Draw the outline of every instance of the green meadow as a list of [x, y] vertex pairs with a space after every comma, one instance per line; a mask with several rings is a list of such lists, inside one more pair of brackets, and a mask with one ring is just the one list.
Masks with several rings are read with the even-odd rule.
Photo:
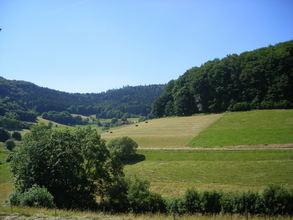
[[153, 190], [166, 196], [175, 196], [183, 194], [187, 188], [195, 187], [200, 190], [214, 189], [228, 191], [239, 191], [250, 190], [257, 191], [270, 184], [282, 184], [293, 188], [293, 150], [254, 150], [236, 151], [226, 150], [204, 151], [163, 150], [142, 150], [138, 152], [146, 156], [145, 160], [134, 165], [130, 165], [126, 166], [125, 170], [128, 176], [136, 175], [150, 181]]
[[[125, 167], [126, 176], [136, 176], [148, 180], [151, 185], [151, 190], [159, 193], [166, 197], [178, 196], [183, 194], [188, 188], [194, 188], [201, 190], [245, 191], [249, 190], [258, 191], [270, 184], [278, 184], [293, 188], [293, 149], [276, 149], [270, 149], [266, 144], [293, 144], [293, 110], [262, 110], [257, 111], [225, 113], [221, 114], [199, 115], [187, 117], [177, 117], [161, 118], [110, 129], [113, 132], [102, 133], [102, 138], [109, 139], [122, 136], [129, 136], [138, 142], [140, 148], [138, 153], [145, 155], [145, 160]], [[9, 164], [5, 162], [9, 152], [1, 144], [0, 149], [0, 203], [5, 202], [12, 190], [12, 181]], [[182, 219], [205, 219], [205, 217], [187, 216]], [[168, 216], [155, 215], [153, 219], [169, 219]], [[232, 147], [239, 145], [250, 145], [251, 149], [240, 148]], [[214, 219], [227, 219], [227, 216], [218, 216]], [[65, 211], [64, 215], [80, 215], [76, 213], [69, 213]], [[140, 219], [148, 219], [148, 215], [141, 215]], [[29, 209], [17, 210], [25, 214]], [[231, 146], [228, 148], [221, 148], [221, 146]], [[127, 218], [132, 219], [131, 215], [126, 215]], [[195, 147], [194, 149], [186, 148], [190, 146]], [[32, 214], [38, 212], [32, 209]], [[48, 210], [48, 215], [53, 214]], [[256, 145], [262, 145], [261, 149]], [[94, 215], [98, 217], [106, 215]]]
[[238, 145], [277, 144], [293, 143], [293, 110], [254, 110], [256, 111], [239, 112], [225, 113], [223, 117], [222, 117], [208, 128], [202, 131], [199, 135], [195, 136], [189, 144], [190, 146], [201, 147], [229, 146]]

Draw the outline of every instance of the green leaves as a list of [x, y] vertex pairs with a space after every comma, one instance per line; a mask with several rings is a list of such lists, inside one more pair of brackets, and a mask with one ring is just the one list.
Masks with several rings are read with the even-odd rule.
[[97, 133], [96, 130], [89, 127], [85, 128], [65, 129], [53, 129], [45, 125], [36, 125], [24, 139], [23, 146], [15, 154], [12, 159], [11, 165], [13, 174], [15, 179], [16, 188], [21, 192], [23, 192], [30, 188], [35, 184], [46, 187], [50, 193], [54, 196], [54, 201], [58, 207], [71, 208], [87, 208], [95, 206], [97, 195], [103, 196], [103, 194], [112, 180], [111, 176], [116, 175], [113, 168], [109, 167], [111, 159], [109, 152], [104, 142]]

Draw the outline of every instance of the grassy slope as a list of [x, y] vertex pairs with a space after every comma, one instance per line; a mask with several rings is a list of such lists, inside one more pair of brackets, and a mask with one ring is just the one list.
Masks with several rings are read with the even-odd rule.
[[242, 145], [265, 144], [276, 144], [293, 143], [293, 110], [258, 110], [260, 111], [237, 112], [231, 113], [227, 113], [216, 122], [193, 139], [190, 143], [191, 146], [204, 146], [208, 147], [221, 146]]
[[6, 163], [6, 159], [8, 155], [8, 152], [5, 150], [4, 149], [2, 142], [0, 145], [0, 196], [0, 205], [7, 199], [12, 189], [12, 184], [11, 177], [10, 168], [8, 163]]
[[149, 120], [148, 123], [144, 122], [138, 123], [138, 126], [134, 125], [125, 126], [112, 130], [113, 133], [106, 133], [102, 134], [102, 137], [108, 140], [114, 138], [124, 136], [129, 136], [139, 143], [139, 147], [183, 147], [197, 134], [214, 122], [222, 116], [218, 114], [212, 114], [210, 115], [202, 115], [186, 117], [176, 117], [164, 118]]
[[153, 190], [168, 196], [183, 194], [186, 188], [195, 187], [201, 189], [221, 189], [229, 191], [240, 190], [259, 190], [270, 184], [284, 184], [293, 187], [293, 150], [266, 150], [244, 151], [177, 151], [150, 150], [141, 152], [147, 157], [145, 161], [133, 165], [129, 165], [125, 168], [127, 175], [136, 175], [140, 177], [145, 178], [150, 181]]

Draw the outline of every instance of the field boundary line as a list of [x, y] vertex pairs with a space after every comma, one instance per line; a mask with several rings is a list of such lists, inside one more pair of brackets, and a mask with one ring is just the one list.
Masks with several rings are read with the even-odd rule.
[[138, 150], [164, 150], [169, 151], [167, 150], [173, 151], [171, 150], [182, 151], [230, 151], [236, 151], [255, 150], [293, 150], [293, 143], [288, 143], [290, 144], [268, 144], [248, 145], [239, 145], [235, 146], [215, 147], [187, 147], [183, 146], [181, 147], [177, 146], [171, 147], [151, 147], [147, 148], [145, 147], [138, 147]]

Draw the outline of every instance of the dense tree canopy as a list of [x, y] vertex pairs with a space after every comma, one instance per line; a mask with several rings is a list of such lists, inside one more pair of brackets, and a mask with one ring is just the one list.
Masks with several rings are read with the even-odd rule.
[[195, 67], [188, 70], [178, 79], [170, 81], [165, 88], [160, 97], [157, 98], [153, 105], [152, 112], [154, 116], [158, 117], [172, 115], [189, 115], [200, 112], [220, 112], [228, 110], [235, 111], [262, 108], [293, 108], [293, 41], [277, 44], [277, 45], [259, 49], [250, 52], [246, 52], [239, 55], [233, 54], [221, 59], [217, 59], [207, 62], [200, 67]]
[[16, 189], [20, 192], [25, 192], [35, 185], [46, 188], [53, 195], [55, 204], [59, 207], [70, 208], [88, 208], [93, 207], [96, 203], [96, 195], [103, 197], [107, 194], [108, 189], [119, 176], [123, 176], [122, 167], [112, 167], [113, 162], [104, 142], [97, 133], [95, 129], [88, 128], [64, 129], [53, 129], [43, 125], [36, 125], [31, 129], [31, 133], [24, 137], [23, 146], [18, 149], [13, 155], [11, 162], [12, 172], [14, 176]]
[[82, 125], [88, 123], [84, 120], [83, 120], [81, 116], [73, 116], [68, 112], [64, 111], [60, 112], [50, 111], [42, 114], [42, 118], [53, 121], [59, 123], [67, 125]]
[[130, 161], [135, 158], [138, 145], [134, 140], [126, 136], [127, 137], [123, 137], [110, 140], [107, 144], [107, 146], [111, 154], [123, 163]]
[[72, 113], [86, 115], [96, 114], [98, 118], [121, 118], [125, 115], [128, 117], [135, 115], [147, 116], [151, 110], [151, 105], [155, 98], [159, 96], [164, 86], [160, 85], [134, 86], [127, 86], [120, 89], [115, 89], [100, 93], [87, 93], [85, 94], [61, 92], [56, 90], [40, 87], [32, 83], [14, 80], [8, 80], [0, 77], [0, 115], [4, 115], [9, 109], [13, 108], [17, 110], [22, 120], [27, 120], [31, 121], [35, 119], [29, 114], [35, 112], [40, 114], [45, 112], [54, 111], [60, 112], [65, 111]]

